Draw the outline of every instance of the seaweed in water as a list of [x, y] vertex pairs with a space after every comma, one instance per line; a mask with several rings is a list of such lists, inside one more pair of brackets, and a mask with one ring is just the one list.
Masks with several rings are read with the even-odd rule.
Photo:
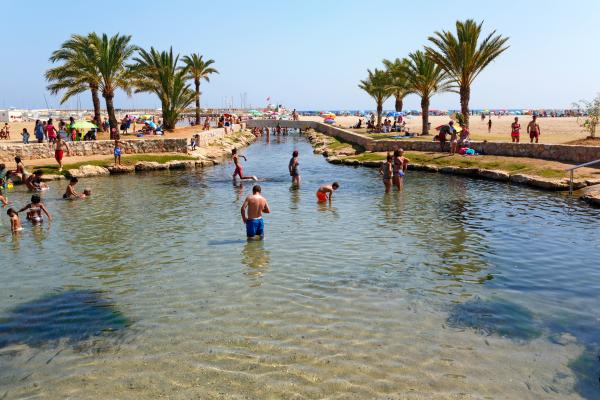
[[533, 313], [526, 308], [517, 304], [501, 298], [492, 298], [484, 300], [478, 297], [464, 303], [454, 306], [449, 315], [448, 321], [451, 326], [460, 327], [467, 327], [475, 329], [485, 334], [494, 334], [516, 340], [531, 340], [541, 336], [542, 332], [534, 317]]
[[586, 348], [582, 354], [577, 358], [569, 363], [569, 367], [574, 373], [576, 381], [574, 387], [576, 392], [586, 399], [596, 399], [600, 397], [600, 369], [598, 361], [598, 355], [595, 355], [591, 349]]
[[78, 342], [103, 333], [121, 330], [129, 325], [128, 320], [108, 300], [103, 297], [101, 292], [86, 290], [69, 290], [55, 293], [18, 305], [5, 316], [0, 317], [0, 348], [15, 344], [26, 344], [32, 347], [38, 347], [48, 343], [63, 339], [72, 342]]

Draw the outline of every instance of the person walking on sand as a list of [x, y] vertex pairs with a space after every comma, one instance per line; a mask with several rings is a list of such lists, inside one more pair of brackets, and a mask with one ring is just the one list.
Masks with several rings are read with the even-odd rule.
[[55, 138], [55, 159], [57, 162], [59, 166], [59, 170], [57, 171], [61, 172], [63, 168], [63, 164], [62, 161], [64, 156], [64, 152], [65, 148], [69, 153], [69, 148], [67, 144], [62, 138], [63, 137], [59, 136]]
[[258, 185], [254, 185], [252, 191], [252, 195], [248, 195], [242, 205], [240, 210], [243, 223], [246, 225], [246, 233], [249, 240], [257, 239], [260, 240], [264, 239], [264, 222], [262, 216], [263, 213], [270, 213], [270, 209], [267, 200], [261, 195], [261, 187]]
[[403, 150], [399, 149], [394, 151], [393, 162], [393, 175], [392, 184], [396, 187], [398, 191], [401, 191], [403, 187], [403, 177], [405, 176], [407, 168], [409, 161], [406, 157], [403, 156]]
[[518, 122], [518, 117], [514, 117], [514, 121], [511, 125], [511, 141], [514, 143], [519, 143], [520, 141], [520, 125]]
[[530, 138], [530, 143], [533, 143], [535, 139], [535, 143], [539, 143], [539, 137], [541, 134], [540, 126], [539, 125], [536, 121], [537, 121], [537, 116], [533, 115], [532, 119], [529, 123], [527, 127], [527, 133], [529, 134]]
[[35, 136], [38, 143], [43, 143], [45, 134], [43, 125], [40, 120], [36, 120], [35, 124], [34, 133]]
[[337, 190], [339, 186], [338, 182], [333, 182], [332, 184], [328, 185], [324, 185], [320, 186], [316, 193], [317, 201], [319, 203], [324, 203], [328, 201], [331, 203], [332, 199], [333, 192]]
[[241, 163], [239, 159], [240, 157], [247, 161], [247, 159], [245, 156], [241, 155], [238, 156], [237, 151], [238, 150], [234, 148], [232, 151], [232, 157], [235, 167], [235, 169], [233, 174], [233, 178], [235, 181], [236, 176], [239, 176], [240, 180], [252, 180], [256, 181], [259, 179], [255, 176], [244, 176], [243, 173], [243, 169], [241, 165]]
[[299, 187], [300, 185], [300, 181], [301, 179], [299, 173], [299, 169], [298, 152], [296, 149], [294, 152], [293, 150], [292, 158], [290, 159], [288, 167], [290, 175], [292, 178], [292, 183], [295, 187]]
[[488, 120], [488, 133], [491, 133], [492, 125], [492, 123], [491, 114]]
[[388, 153], [386, 159], [386, 161], [381, 164], [379, 171], [380, 175], [382, 175], [385, 189], [385, 193], [389, 193], [391, 189], [392, 185], [393, 171], [393, 159], [392, 155]]

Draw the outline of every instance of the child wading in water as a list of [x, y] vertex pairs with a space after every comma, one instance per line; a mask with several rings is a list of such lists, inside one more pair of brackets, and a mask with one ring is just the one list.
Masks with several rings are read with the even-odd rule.
[[78, 182], [78, 178], [74, 177], [73, 176], [70, 180], [69, 184], [66, 189], [65, 193], [63, 195], [63, 199], [69, 200], [78, 199], [82, 199], [87, 197], [85, 191], [83, 192], [85, 193], [77, 193], [74, 188], [75, 186]]
[[339, 188], [339, 186], [338, 182], [334, 182], [330, 185], [324, 185], [320, 186], [316, 193], [317, 201], [319, 203], [324, 203], [328, 201], [331, 203], [332, 199], [333, 192]]
[[38, 194], [34, 194], [31, 198], [31, 203], [22, 208], [17, 212], [22, 212], [27, 210], [27, 218], [31, 223], [36, 224], [41, 224], [43, 221], [42, 212], [47, 216], [49, 220], [53, 220], [47, 209], [43, 203], [41, 203], [41, 199]]
[[388, 154], [387, 157], [386, 162], [382, 163], [380, 167], [379, 172], [383, 177], [383, 181], [385, 188], [385, 193], [389, 193], [391, 189], [392, 185], [393, 171], [393, 158], [391, 154]]
[[22, 230], [23, 229], [20, 222], [20, 219], [17, 212], [12, 208], [7, 209], [7, 215], [9, 216], [11, 223], [11, 232], [15, 233]]
[[241, 155], [238, 156], [237, 151], [238, 150], [234, 148], [232, 151], [232, 157], [235, 167], [235, 169], [233, 175], [233, 177], [234, 181], [237, 175], [242, 180], [252, 180], [256, 181], [259, 179], [255, 176], [244, 176], [243, 173], [243, 169], [242, 167], [239, 159], [240, 157], [247, 161], [247, 159], [245, 156]]

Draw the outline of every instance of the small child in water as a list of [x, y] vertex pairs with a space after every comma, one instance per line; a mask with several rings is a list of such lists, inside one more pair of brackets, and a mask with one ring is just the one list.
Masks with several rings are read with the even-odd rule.
[[86, 197], [85, 193], [77, 193], [75, 190], [75, 186], [78, 182], [78, 178], [72, 176], [64, 194], [63, 195], [63, 199], [69, 200], [85, 198]]
[[11, 232], [15, 233], [22, 230], [22, 228], [18, 214], [13, 208], [9, 208], [7, 211], [7, 215], [8, 215], [11, 221]]
[[324, 185], [320, 186], [316, 193], [318, 203], [322, 203], [327, 202], [328, 199], [330, 203], [332, 199], [333, 192], [339, 188], [339, 186], [338, 182], [334, 182], [330, 185]]
[[2, 207], [6, 207], [8, 205], [8, 201], [7, 200], [5, 196], [4, 198], [4, 196], [0, 194], [0, 203], [2, 203]]

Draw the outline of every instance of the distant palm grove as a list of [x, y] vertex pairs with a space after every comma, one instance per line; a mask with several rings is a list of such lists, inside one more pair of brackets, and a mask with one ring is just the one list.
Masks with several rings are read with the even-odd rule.
[[429, 132], [428, 116], [431, 97], [436, 93], [447, 92], [458, 92], [460, 97], [461, 121], [468, 128], [469, 120], [469, 103], [472, 83], [480, 72], [508, 48], [508, 38], [497, 34], [493, 31], [481, 41], [479, 41], [483, 24], [470, 20], [456, 22], [456, 35], [448, 31], [436, 32], [428, 38], [430, 45], [409, 54], [406, 58], [391, 60], [383, 60], [384, 69], [368, 70], [368, 77], [358, 85], [375, 100], [377, 108], [377, 127], [381, 126], [383, 104], [391, 95], [395, 97], [395, 110], [401, 113], [404, 99], [408, 94], [416, 94], [421, 97], [422, 119], [422, 134], [426, 136]]
[[[131, 44], [131, 36], [117, 34], [111, 37], [93, 32], [86, 35], [73, 35], [51, 54], [50, 61], [57, 65], [48, 69], [45, 74], [48, 83], [48, 89], [52, 94], [62, 93], [61, 104], [73, 96], [87, 91], [91, 93], [94, 110], [94, 120], [100, 127], [101, 117], [101, 106], [100, 95], [104, 99], [112, 134], [118, 124], [115, 113], [114, 100], [115, 93], [119, 88], [129, 95], [133, 92], [147, 92], [156, 94], [161, 102], [164, 129], [174, 129], [180, 115], [195, 101], [196, 123], [200, 120], [200, 84], [202, 80], [209, 81], [210, 75], [219, 72], [213, 67], [214, 59], [205, 60], [201, 54], [191, 54], [180, 58], [171, 48], [167, 51], [159, 51], [151, 47], [149, 51]], [[188, 83], [190, 81], [194, 82], [194, 88]]]

